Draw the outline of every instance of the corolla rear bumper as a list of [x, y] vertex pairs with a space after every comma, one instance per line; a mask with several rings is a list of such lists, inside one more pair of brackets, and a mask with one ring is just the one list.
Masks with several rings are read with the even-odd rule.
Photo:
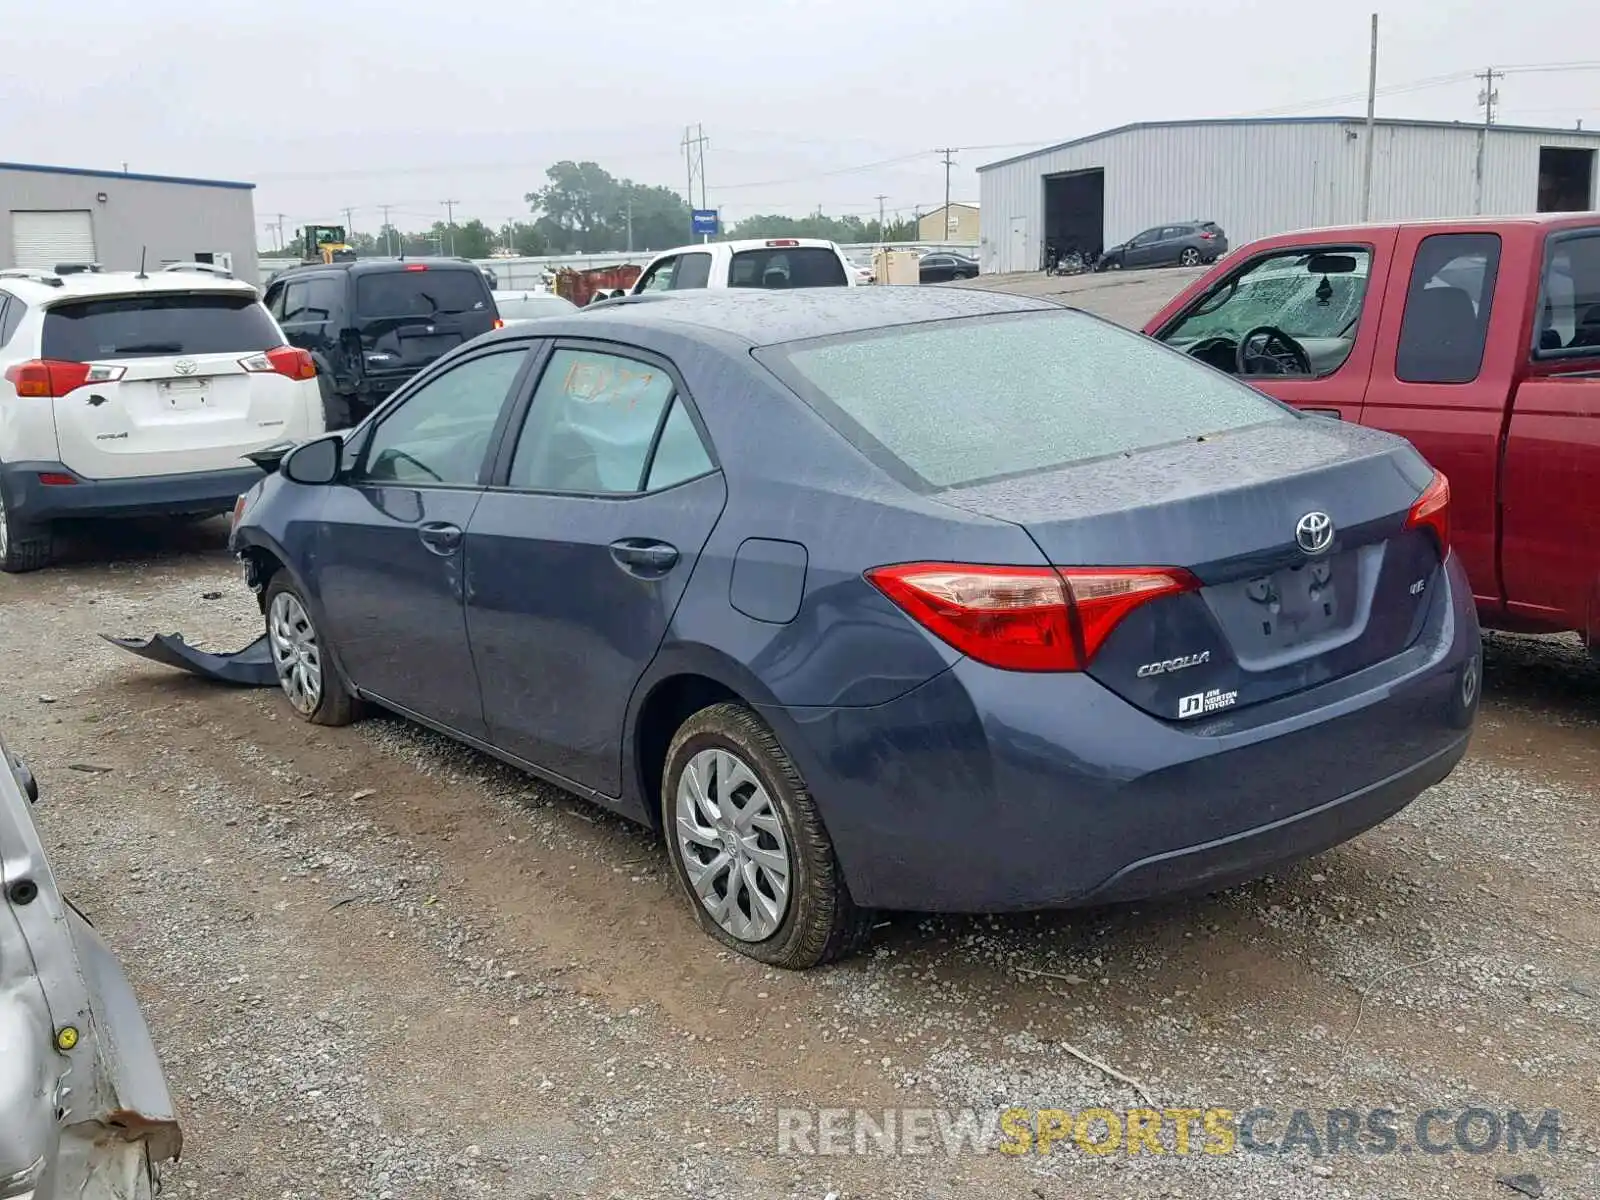
[[911, 910], [998, 911], [1085, 905], [1222, 887], [1335, 846], [1388, 818], [1449, 773], [1466, 750], [1481, 675], [1479, 630], [1464, 574], [1453, 558], [1422, 635], [1404, 655], [1293, 696], [1182, 725], [1144, 715], [1087, 676], [1004, 673], [965, 660], [892, 703], [866, 709], [781, 709], [770, 714], [805, 775], [836, 845], [852, 893], [862, 905]]

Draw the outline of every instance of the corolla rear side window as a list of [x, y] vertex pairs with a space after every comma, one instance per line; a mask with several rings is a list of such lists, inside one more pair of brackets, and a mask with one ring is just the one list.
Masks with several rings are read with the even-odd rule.
[[486, 311], [490, 300], [487, 284], [482, 275], [474, 270], [429, 268], [360, 274], [356, 284], [356, 308], [361, 315], [369, 317], [420, 316]]
[[839, 255], [826, 247], [789, 247], [741, 251], [732, 256], [729, 287], [774, 288], [792, 288], [846, 286], [848, 281]]
[[251, 294], [195, 293], [119, 297], [58, 304], [47, 310], [42, 333], [42, 355], [48, 359], [81, 362], [135, 357], [250, 352], [273, 348], [281, 343], [270, 316]]
[[926, 486], [938, 488], [1050, 468], [1275, 420], [1297, 420], [1291, 412], [1254, 390], [1129, 331], [1074, 311], [949, 321], [877, 331], [869, 335], [773, 347], [757, 355], [862, 452], [910, 472]]

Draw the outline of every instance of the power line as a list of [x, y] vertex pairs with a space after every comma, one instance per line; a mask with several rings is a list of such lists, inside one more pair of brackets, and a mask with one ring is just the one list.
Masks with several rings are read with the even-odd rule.
[[925, 159], [926, 150], [911, 153], [887, 159], [787, 178], [719, 184], [719, 191], [782, 186], [790, 184], [809, 182], [816, 179], [840, 176]]

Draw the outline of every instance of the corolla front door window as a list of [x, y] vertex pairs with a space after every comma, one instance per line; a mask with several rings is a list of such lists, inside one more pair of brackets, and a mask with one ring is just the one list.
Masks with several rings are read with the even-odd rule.
[[377, 421], [347, 482], [330, 486], [318, 523], [321, 553], [309, 557], [328, 635], [349, 677], [358, 687], [422, 717], [478, 737], [485, 731], [475, 672], [467, 642], [464, 609], [464, 533], [482, 495], [483, 471], [501, 411], [530, 353], [525, 342], [463, 359], [418, 385]]

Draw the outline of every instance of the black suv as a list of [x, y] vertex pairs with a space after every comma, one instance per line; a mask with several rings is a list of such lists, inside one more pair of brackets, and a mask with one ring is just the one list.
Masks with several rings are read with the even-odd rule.
[[454, 259], [373, 259], [292, 267], [271, 280], [263, 300], [291, 344], [309, 352], [316, 360], [327, 428], [332, 431], [353, 425], [424, 367], [452, 349], [502, 324], [486, 278], [475, 266]]

